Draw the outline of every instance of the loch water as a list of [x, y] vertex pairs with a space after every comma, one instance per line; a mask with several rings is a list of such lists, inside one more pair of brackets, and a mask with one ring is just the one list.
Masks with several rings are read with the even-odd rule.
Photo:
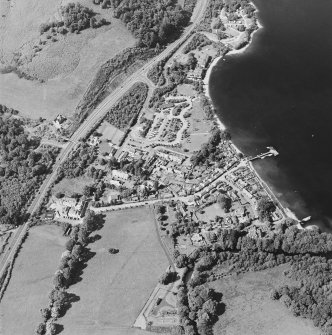
[[212, 72], [209, 85], [211, 97], [220, 118], [230, 132], [234, 143], [247, 155], [252, 155], [266, 151], [266, 146], [274, 146], [278, 151], [280, 156], [254, 162], [255, 167], [264, 180], [269, 184], [281, 202], [300, 218], [311, 215], [313, 220], [309, 223], [318, 225], [322, 230], [332, 232], [332, 7], [332, 0], [253, 0], [258, 10], [258, 18], [263, 27], [255, 33], [249, 46], [243, 53], [229, 55], [219, 61]]

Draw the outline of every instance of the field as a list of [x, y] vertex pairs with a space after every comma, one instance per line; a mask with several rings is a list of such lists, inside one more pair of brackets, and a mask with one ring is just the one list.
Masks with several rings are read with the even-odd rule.
[[211, 120], [207, 120], [206, 116], [202, 108], [198, 99], [193, 99], [193, 107], [190, 111], [191, 115], [190, 121], [190, 125], [188, 131], [189, 136], [187, 140], [183, 144], [183, 148], [188, 149], [190, 153], [197, 151], [201, 148], [202, 143], [206, 143], [210, 136], [212, 124]]
[[64, 250], [65, 239], [62, 235], [59, 227], [53, 226], [39, 226], [31, 229], [28, 237], [16, 261], [12, 276], [0, 306], [0, 334], [5, 335], [18, 335], [33, 334], [34, 330], [41, 320], [40, 309], [46, 307], [48, 303], [48, 295], [52, 288], [53, 275], [58, 266], [61, 255]]
[[52, 194], [54, 195], [59, 192], [65, 194], [65, 196], [70, 196], [74, 193], [82, 194], [83, 192], [84, 187], [88, 185], [92, 185], [94, 182], [93, 178], [83, 176], [79, 177], [70, 179], [66, 178], [62, 179], [58, 184], [56, 184], [52, 190]]
[[106, 140], [110, 140], [113, 144], [118, 145], [119, 145], [124, 135], [124, 132], [110, 124], [109, 122], [105, 121], [104, 121], [97, 130], [97, 132], [101, 133], [102, 135], [100, 139], [105, 141]]
[[[155, 287], [159, 278], [168, 266], [167, 259], [158, 241], [152, 216], [149, 207], [108, 213], [105, 219], [104, 227], [97, 232], [102, 238], [90, 245], [91, 251], [96, 253], [94, 257], [90, 259], [80, 282], [71, 287], [69, 291], [80, 297], [79, 301], [74, 303], [63, 318], [58, 320], [64, 327], [63, 335], [102, 335], [127, 335], [146, 334], [146, 332], [135, 328], [131, 328], [136, 319]], [[108, 252], [109, 248], [118, 248], [120, 253], [112, 255]]]
[[182, 84], [177, 87], [178, 93], [183, 95], [191, 97], [195, 97], [197, 94], [198, 93], [194, 90], [192, 85], [188, 84]]
[[22, 64], [19, 68], [25, 72], [46, 82], [33, 81], [19, 78], [15, 73], [0, 74], [0, 102], [21, 111], [23, 115], [36, 118], [41, 116], [51, 120], [59, 113], [69, 116], [73, 114], [75, 108], [100, 65], [127, 47], [134, 46], [135, 40], [122, 22], [113, 18], [110, 10], [102, 10], [100, 6], [94, 6], [90, 0], [81, 0], [80, 3], [91, 8], [101, 17], [105, 17], [112, 24], [95, 29], [88, 29], [76, 34], [70, 34], [58, 36], [58, 42], [47, 42], [37, 54], [32, 47], [39, 44], [39, 40], [45, 40], [45, 37], [40, 37], [39, 28], [42, 23], [52, 21], [58, 17], [59, 7], [71, 1], [33, 0], [29, 1], [21, 0], [14, 1], [1, 1], [0, 12], [4, 13], [0, 18], [0, 66], [13, 65], [14, 55], [18, 55]]
[[214, 282], [211, 286], [218, 291], [223, 293], [223, 301], [226, 306], [226, 311], [219, 319], [214, 329], [214, 334], [219, 335], [237, 335], [241, 334], [252, 335], [278, 335], [282, 334], [293, 335], [320, 335], [319, 329], [313, 326], [312, 322], [308, 320], [294, 317], [282, 303], [277, 301], [273, 301], [270, 297], [270, 292], [272, 288], [283, 284], [286, 279], [282, 272], [287, 268], [287, 264], [275, 268], [257, 272], [251, 272], [236, 276], [236, 275]]

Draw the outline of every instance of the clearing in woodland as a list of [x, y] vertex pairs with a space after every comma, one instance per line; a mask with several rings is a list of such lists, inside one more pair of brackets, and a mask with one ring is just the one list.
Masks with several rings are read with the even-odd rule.
[[97, 18], [102, 18], [111, 23], [95, 29], [89, 28], [78, 33], [57, 34], [54, 42], [46, 38], [47, 34], [40, 35], [39, 29], [41, 24], [59, 20], [59, 8], [71, 1], [51, 0], [33, 0], [29, 1], [20, 0], [0, 2], [0, 12], [4, 15], [0, 16], [0, 69], [16, 66], [19, 70], [39, 80], [29, 80], [20, 78], [14, 73], [0, 73], [0, 103], [16, 109], [26, 116], [33, 118], [43, 117], [52, 120], [58, 113], [71, 116], [93, 77], [102, 64], [126, 48], [135, 45], [135, 40], [123, 23], [113, 17], [110, 9], [103, 9], [89, 0], [79, 0], [81, 4], [92, 9], [95, 13]]
[[225, 305], [225, 312], [220, 317], [214, 328], [214, 334], [219, 335], [237, 335], [241, 334], [252, 335], [278, 335], [282, 334], [293, 335], [320, 335], [319, 329], [314, 327], [312, 321], [293, 316], [287, 308], [279, 301], [273, 301], [270, 296], [272, 289], [276, 287], [281, 286], [290, 280], [283, 275], [283, 271], [287, 269], [289, 265], [282, 265], [274, 268], [261, 271], [235, 275], [213, 282], [211, 285], [215, 290], [223, 294], [222, 300]]
[[[69, 288], [69, 292], [79, 296], [79, 301], [74, 303], [63, 318], [58, 319], [58, 323], [64, 326], [63, 335], [126, 335], [153, 334], [131, 327], [157, 284], [159, 278], [164, 272], [168, 265], [167, 259], [157, 237], [152, 212], [147, 207], [123, 211], [117, 211], [106, 214], [104, 227], [96, 233], [102, 237], [88, 246], [95, 255], [89, 260], [83, 273], [81, 281]], [[119, 249], [119, 253], [114, 255], [108, 252], [109, 247]]]
[[62, 236], [62, 229], [56, 226], [38, 226], [30, 229], [28, 238], [24, 243], [20, 252], [16, 260], [11, 279], [0, 305], [0, 335], [15, 335], [33, 334], [41, 319], [40, 309], [48, 305], [48, 295], [53, 287], [53, 278], [59, 262], [62, 253], [65, 249], [65, 244], [66, 238]]

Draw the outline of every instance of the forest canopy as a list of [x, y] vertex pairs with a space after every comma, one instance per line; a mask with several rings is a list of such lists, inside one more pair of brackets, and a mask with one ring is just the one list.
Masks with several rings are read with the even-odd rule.
[[149, 0], [112, 0], [111, 4], [114, 9], [114, 16], [122, 20], [127, 26], [127, 27], [139, 41], [140, 46], [154, 47], [158, 44], [161, 45], [165, 45], [189, 23], [191, 13], [183, 9], [173, 0], [157, 0], [153, 1]]
[[47, 147], [43, 148], [39, 147], [40, 143], [39, 138], [30, 138], [24, 129], [24, 123], [21, 119], [2, 115], [0, 117], [0, 224], [16, 225], [20, 224], [24, 213], [25, 207], [40, 183], [49, 171], [54, 162], [57, 153], [57, 149]]

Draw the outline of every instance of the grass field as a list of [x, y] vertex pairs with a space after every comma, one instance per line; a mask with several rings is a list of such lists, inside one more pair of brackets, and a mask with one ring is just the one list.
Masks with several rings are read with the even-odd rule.
[[91, 8], [98, 14], [106, 18], [112, 24], [96, 29], [87, 29], [78, 34], [68, 34], [64, 36], [59, 36], [57, 42], [47, 42], [43, 49], [33, 57], [33, 46], [38, 44], [40, 37], [39, 30], [40, 24], [54, 20], [58, 15], [59, 6], [71, 1], [52, 0], [33, 0], [29, 1], [21, 0], [0, 2], [0, 12], [4, 13], [0, 20], [0, 65], [8, 65], [13, 63], [14, 54], [20, 55], [22, 62], [20, 68], [29, 74], [47, 82], [43, 83], [21, 79], [13, 73], [5, 74], [0, 74], [0, 102], [21, 111], [23, 115], [35, 118], [42, 116], [50, 120], [60, 113], [69, 116], [73, 114], [75, 108], [96, 72], [103, 63], [125, 48], [134, 45], [135, 40], [122, 22], [112, 18], [110, 10], [101, 10], [101, 6], [94, 6], [90, 0], [79, 0], [82, 4]]
[[183, 142], [183, 148], [188, 149], [190, 153], [197, 151], [201, 148], [202, 143], [206, 143], [210, 136], [212, 124], [212, 121], [207, 119], [198, 99], [193, 99], [193, 107], [190, 111], [191, 115], [190, 121], [190, 125], [188, 130], [188, 134], [190, 134], [189, 138]]
[[74, 193], [82, 194], [83, 192], [84, 187], [90, 185], [94, 184], [94, 179], [86, 176], [80, 176], [82, 177], [72, 178], [73, 179], [66, 178], [62, 179], [58, 184], [56, 184], [52, 190], [52, 194], [54, 195], [59, 192], [65, 194], [65, 196], [70, 196]]
[[211, 284], [216, 290], [223, 293], [223, 301], [226, 306], [226, 311], [220, 318], [214, 328], [214, 335], [237, 335], [241, 334], [250, 335], [279, 335], [283, 334], [292, 335], [320, 335], [319, 329], [314, 327], [312, 322], [308, 320], [294, 317], [288, 309], [281, 303], [270, 298], [270, 292], [272, 288], [283, 284], [286, 279], [282, 272], [287, 268], [287, 264], [278, 267], [258, 272], [251, 272], [222, 279]]
[[41, 226], [30, 229], [29, 235], [20, 252], [15, 264], [11, 279], [0, 305], [0, 335], [19, 335], [32, 334], [41, 320], [40, 309], [48, 306], [48, 295], [52, 288], [53, 284], [53, 275], [58, 266], [61, 255], [64, 250], [65, 239], [62, 235], [59, 227], [53, 226]]
[[119, 145], [124, 135], [124, 132], [110, 124], [109, 122], [105, 121], [104, 121], [97, 130], [97, 132], [101, 133], [102, 135], [100, 139], [103, 140], [110, 140], [113, 144], [118, 145]]
[[197, 94], [197, 92], [193, 89], [193, 85], [189, 84], [182, 84], [177, 87], [177, 89], [179, 94], [183, 94], [183, 95], [191, 97], [195, 97]]
[[[131, 328], [141, 310], [155, 287], [160, 276], [165, 270], [168, 264], [167, 259], [158, 241], [154, 225], [153, 218], [149, 209], [143, 208], [107, 213], [104, 226], [97, 234], [101, 235], [101, 239], [90, 245], [91, 251], [97, 254], [90, 260], [80, 282], [71, 287], [69, 291], [80, 297], [79, 301], [73, 304], [72, 308], [58, 322], [64, 326], [63, 335], [107, 335], [125, 335], [152, 334], [135, 328]], [[107, 250], [112, 247], [120, 249], [119, 254], [111, 255]]]

